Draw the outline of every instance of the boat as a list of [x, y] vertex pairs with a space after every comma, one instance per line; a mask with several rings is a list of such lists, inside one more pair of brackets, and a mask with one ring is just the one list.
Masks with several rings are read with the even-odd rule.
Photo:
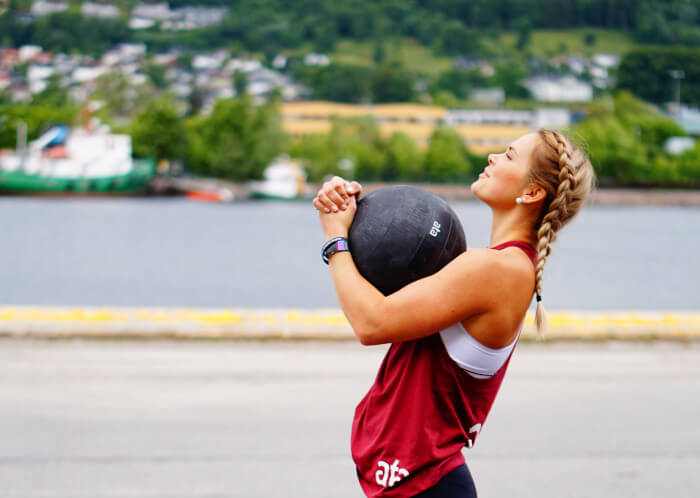
[[251, 197], [265, 199], [288, 200], [305, 200], [313, 197], [306, 182], [307, 175], [299, 162], [292, 160], [287, 156], [283, 155], [274, 160], [265, 170], [263, 174], [264, 180], [251, 182], [248, 189]]
[[71, 129], [67, 126], [53, 126], [36, 140], [26, 144], [26, 127], [22, 123], [18, 129], [17, 151], [0, 155], [0, 192], [28, 194], [48, 194], [52, 195], [71, 194], [118, 194], [127, 195], [145, 192], [155, 172], [155, 161], [151, 159], [132, 159], [131, 136], [122, 134], [112, 134], [106, 126]]
[[234, 194], [230, 190], [223, 188], [218, 189], [202, 190], [190, 190], [185, 193], [185, 196], [189, 199], [204, 202], [231, 202], [234, 198]]

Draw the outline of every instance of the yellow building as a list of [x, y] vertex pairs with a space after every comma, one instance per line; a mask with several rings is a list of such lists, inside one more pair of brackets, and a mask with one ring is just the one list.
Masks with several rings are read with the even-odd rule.
[[376, 120], [380, 133], [387, 137], [396, 132], [402, 132], [413, 138], [421, 146], [427, 145], [431, 136], [438, 126], [450, 126], [458, 132], [472, 152], [480, 154], [503, 150], [511, 141], [532, 130], [527, 119], [515, 123], [447, 124], [454, 120], [447, 119], [449, 112], [446, 108], [413, 104], [385, 104], [364, 106], [320, 101], [287, 102], [281, 105], [282, 123], [284, 131], [294, 137], [299, 137], [310, 134], [324, 134], [330, 132], [333, 118], [371, 117]]

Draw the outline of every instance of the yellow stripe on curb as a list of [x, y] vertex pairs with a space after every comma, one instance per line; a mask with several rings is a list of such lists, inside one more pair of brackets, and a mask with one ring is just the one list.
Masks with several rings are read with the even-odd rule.
[[[291, 338], [346, 339], [355, 337], [342, 311], [335, 309], [267, 309], [121, 308], [5, 306], [0, 308], [0, 335], [23, 337], [145, 337], [214, 338]], [[547, 338], [589, 340], [613, 339], [700, 339], [700, 312], [670, 311], [557, 311], [548, 313]], [[527, 313], [523, 338], [534, 339], [534, 314]]]

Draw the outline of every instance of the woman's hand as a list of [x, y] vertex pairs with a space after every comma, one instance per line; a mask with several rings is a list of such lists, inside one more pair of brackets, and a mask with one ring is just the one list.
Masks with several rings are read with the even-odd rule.
[[313, 205], [322, 213], [338, 212], [347, 208], [349, 198], [354, 195], [358, 200], [362, 191], [362, 186], [356, 181], [349, 182], [335, 175], [332, 179], [324, 183], [313, 201]]
[[337, 176], [323, 184], [312, 204], [319, 210], [319, 216], [322, 228], [327, 239], [335, 237], [347, 237], [350, 226], [354, 218], [357, 206], [357, 201], [362, 191], [361, 185], [356, 182], [348, 182]]

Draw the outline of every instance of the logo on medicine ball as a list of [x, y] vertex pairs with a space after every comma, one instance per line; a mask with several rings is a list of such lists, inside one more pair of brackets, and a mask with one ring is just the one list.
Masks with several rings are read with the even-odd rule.
[[438, 221], [434, 221], [429, 233], [430, 233], [431, 236], [436, 237], [437, 237], [441, 230], [441, 226], [439, 222]]

